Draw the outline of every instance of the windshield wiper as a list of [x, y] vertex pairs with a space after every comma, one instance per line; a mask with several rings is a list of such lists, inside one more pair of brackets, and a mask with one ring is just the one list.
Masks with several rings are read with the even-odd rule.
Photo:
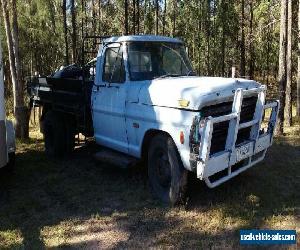
[[196, 75], [195, 71], [191, 70], [189, 70], [186, 75], [187, 76], [195, 76]]

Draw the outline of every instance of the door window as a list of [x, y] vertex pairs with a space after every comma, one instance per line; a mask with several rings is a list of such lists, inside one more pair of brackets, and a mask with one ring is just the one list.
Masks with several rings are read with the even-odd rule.
[[104, 67], [103, 74], [102, 78], [104, 82], [119, 83], [124, 83], [125, 79], [125, 69], [123, 59], [123, 51], [122, 46], [118, 47], [111, 47], [107, 48], [105, 52]]

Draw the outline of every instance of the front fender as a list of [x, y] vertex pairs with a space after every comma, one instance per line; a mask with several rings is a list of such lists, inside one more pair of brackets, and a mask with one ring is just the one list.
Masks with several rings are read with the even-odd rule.
[[[129, 153], [134, 156], [140, 158], [142, 157], [142, 150], [144, 143], [145, 137], [149, 131], [161, 131], [168, 134], [173, 140], [176, 145], [184, 166], [186, 169], [191, 170], [190, 159], [189, 136], [195, 113], [191, 111], [165, 107], [130, 104], [127, 106], [128, 114], [126, 121], [127, 123], [127, 130], [129, 141]], [[180, 143], [180, 133], [184, 132], [184, 143]]]
[[[168, 134], [173, 140], [177, 148], [184, 167], [188, 170], [192, 171], [192, 169], [190, 163], [190, 152], [189, 141], [190, 127], [184, 126], [173, 126], [163, 125], [160, 129], [160, 131], [162, 131]], [[184, 141], [182, 144], [180, 140], [180, 135], [182, 131], [184, 135]]]

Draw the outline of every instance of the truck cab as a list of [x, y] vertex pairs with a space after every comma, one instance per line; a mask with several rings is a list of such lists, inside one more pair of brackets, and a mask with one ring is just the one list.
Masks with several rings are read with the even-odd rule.
[[[63, 141], [70, 146], [69, 140], [74, 140], [74, 133], [69, 131], [81, 131], [75, 122], [86, 115], [80, 115], [82, 110], [88, 110], [91, 117], [91, 126], [96, 143], [132, 159], [142, 160], [147, 163], [149, 180], [152, 191], [162, 201], [171, 204], [176, 204], [184, 200], [187, 183], [188, 172], [193, 172], [211, 188], [216, 187], [263, 160], [268, 149], [271, 145], [279, 107], [279, 101], [266, 102], [266, 86], [251, 80], [233, 78], [207, 77], [196, 76], [187, 55], [183, 42], [179, 39], [159, 36], [138, 35], [140, 36], [124, 36], [107, 38], [102, 41], [96, 58], [96, 68], [91, 67], [95, 78], [91, 88], [86, 88], [83, 80], [82, 91], [92, 91], [84, 96], [91, 97], [86, 108], [83, 101], [74, 109], [75, 98], [66, 105], [67, 98], [74, 98], [75, 94], [65, 96], [72, 88], [72, 80], [67, 85], [67, 79], [60, 79], [58, 84], [35, 85], [31, 90], [33, 103], [44, 106], [42, 121], [44, 125], [45, 146], [57, 141], [57, 148], [63, 149]], [[69, 88], [56, 87], [60, 84]]]
[[[155, 109], [156, 105], [151, 98], [159, 98], [161, 102], [169, 98], [170, 92], [173, 86], [171, 82], [169, 93], [165, 92], [163, 88], [165, 81], [174, 80], [190, 75], [194, 74], [182, 43], [176, 39], [166, 38], [154, 36], [135, 36], [131, 37], [112, 38], [104, 40], [104, 45], [100, 48], [97, 59], [95, 84], [92, 91], [92, 109], [94, 129], [94, 135], [98, 144], [104, 144], [121, 152], [130, 154], [137, 157], [141, 157], [141, 145], [145, 130], [149, 124], [141, 121], [142, 117], [156, 123], [151, 129], [157, 129], [157, 115]], [[151, 90], [157, 82], [162, 82], [159, 86], [155, 97], [150, 95]], [[164, 107], [170, 109], [175, 108], [168, 104]]]

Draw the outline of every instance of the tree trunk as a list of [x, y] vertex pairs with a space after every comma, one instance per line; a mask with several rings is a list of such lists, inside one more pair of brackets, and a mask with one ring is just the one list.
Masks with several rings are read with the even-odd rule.
[[207, 56], [206, 61], [207, 71], [207, 75], [209, 75], [211, 74], [210, 59], [210, 54], [211, 46], [210, 42], [211, 34], [211, 23], [210, 19], [211, 15], [210, 10], [211, 12], [210, 0], [207, 0], [207, 10], [206, 23], [206, 27], [207, 45]]
[[68, 41], [68, 35], [67, 20], [66, 5], [66, 3], [67, 5], [66, 0], [63, 0], [63, 4], [62, 8], [63, 12], [63, 22], [64, 32], [65, 48], [65, 65], [69, 65], [69, 53], [68, 48], [69, 50]]
[[296, 114], [297, 112], [297, 117], [300, 117], [300, 0], [299, 0], [298, 5], [298, 66], [297, 83], [297, 109]]
[[135, 36], [136, 32], [136, 19], [135, 21], [136, 17], [136, 2], [137, 1], [133, 0], [133, 4], [132, 2], [133, 8], [133, 12], [132, 21], [133, 19], [132, 23], [133, 33]]
[[[75, 0], [71, 0], [71, 13], [72, 31], [72, 59], [73, 63], [76, 63], [77, 57], [77, 35], [76, 18], [76, 13], [75, 4]], [[93, 10], [93, 14], [94, 16], [93, 21], [95, 24], [95, 7], [94, 5], [92, 6]], [[93, 32], [95, 32], [97, 28], [93, 27], [94, 28]]]
[[240, 47], [241, 51], [240, 68], [240, 75], [241, 77], [245, 77], [245, 33], [244, 29], [245, 13], [245, 5], [244, 0], [242, 0], [241, 3], [242, 18], [241, 21], [241, 42]]
[[47, 2], [50, 15], [51, 20], [52, 30], [53, 34], [56, 34], [56, 28], [55, 13], [55, 9], [54, 2], [51, 0], [48, 1], [50, 2]]
[[250, 3], [250, 35], [249, 33], [250, 39], [249, 51], [250, 53], [249, 70], [249, 75], [250, 79], [254, 79], [254, 68], [255, 64], [254, 51], [254, 47], [253, 42], [254, 44], [253, 26], [253, 4], [251, 0]]
[[[226, 45], [226, 38], [225, 34], [227, 33], [227, 26], [226, 22], [222, 22], [222, 32], [221, 49], [222, 53], [221, 54], [222, 61], [221, 68], [221, 76], [224, 77], [225, 73], [225, 63]], [[227, 9], [227, 3], [224, 1], [226, 0], [222, 0], [221, 7], [222, 5], [222, 15], [223, 19], [225, 16], [224, 14], [226, 13]]]
[[143, 31], [145, 35], [146, 32], [146, 21], [147, 11], [147, 7], [148, 1], [146, 0], [144, 2], [144, 12], [143, 16], [144, 14], [143, 19]]
[[[97, 28], [96, 17], [97, 19], [96, 14], [96, 7], [95, 0], [92, 0], [91, 4], [92, 3], [91, 9], [92, 7], [92, 33], [96, 34]], [[73, 4], [73, 2], [75, 0], [71, 0]]]
[[222, 58], [221, 61], [222, 59], [221, 66], [221, 76], [224, 77], [225, 75], [225, 61], [226, 47], [226, 43], [225, 32], [223, 28], [222, 33], [222, 37], [221, 52], [222, 50], [221, 57]]
[[286, 74], [286, 61], [287, 39], [287, 0], [281, 0], [281, 11], [280, 32], [280, 39], [279, 60], [278, 76], [279, 92], [280, 106], [277, 126], [275, 131], [277, 135], [282, 135], [283, 133], [284, 112], [285, 102], [285, 96]]
[[9, 13], [7, 4], [7, 0], [1, 0], [1, 2], [3, 13], [5, 27], [7, 43], [8, 50], [9, 56], [9, 62], [10, 66], [11, 78], [13, 86], [13, 99], [15, 105], [17, 102], [17, 78], [16, 74], [15, 61], [13, 45], [11, 30], [11, 27], [9, 19]]
[[155, 29], [155, 35], [158, 35], [158, 31], [159, 19], [158, 21], [159, 17], [159, 4], [158, 0], [156, 0], [156, 5], [155, 10], [156, 8], [155, 15], [156, 24]]
[[198, 25], [197, 29], [198, 37], [198, 44], [197, 42], [198, 48], [198, 59], [197, 57], [198, 63], [198, 67], [197, 72], [199, 76], [201, 73], [201, 62], [202, 62], [201, 58], [202, 40], [202, 26], [203, 19], [202, 21], [203, 15], [203, 10], [202, 1], [199, 1], [198, 4], [199, 4], [198, 9]]
[[102, 18], [102, 7], [101, 0], [99, 0], [98, 3], [98, 16], [99, 20], [98, 23], [99, 21], [98, 28], [98, 34], [101, 35]]
[[288, 21], [287, 34], [287, 54], [286, 58], [287, 70], [286, 94], [285, 107], [285, 112], [284, 110], [285, 116], [285, 122], [288, 127], [290, 127], [292, 122], [292, 112], [291, 95], [292, 75], [292, 1], [288, 1], [288, 8], [287, 13], [288, 11], [287, 17]]
[[12, 11], [12, 30], [10, 25], [9, 16], [9, 9], [6, 0], [1, 0], [5, 25], [9, 55], [10, 67], [11, 77], [13, 85], [14, 106], [15, 122], [16, 138], [28, 138], [29, 134], [28, 119], [29, 121], [28, 110], [24, 102], [24, 95], [22, 73], [20, 60], [19, 53], [18, 28], [17, 14], [16, 1], [14, 0], [11, 1], [12, 5], [11, 7]]
[[85, 4], [84, 6], [85, 1], [83, 0], [81, 0], [81, 35], [82, 39], [84, 36], [84, 32], [85, 18]]
[[125, 18], [124, 16], [125, 26], [124, 24], [125, 28], [125, 32], [124, 30], [125, 35], [128, 35], [128, 0], [124, 0], [124, 6]]
[[173, 38], [175, 36], [176, 28], [176, 13], [177, 3], [176, 1], [178, 0], [173, 0], [173, 18], [172, 22], [173, 22], [172, 34]]
[[163, 35], [165, 35], [165, 31], [166, 21], [166, 16], [167, 4], [167, 0], [164, 1], [164, 5], [163, 20], [163, 30], [162, 31]]
[[136, 0], [136, 11], [137, 11], [136, 15], [137, 29], [137, 34], [141, 33], [140, 32], [140, 4], [139, 0]]
[[267, 85], [269, 84], [270, 68], [270, 55], [271, 49], [270, 38], [271, 40], [270, 35], [270, 28], [268, 28], [267, 35], [267, 45], [266, 58], [267, 56], [266, 60], [267, 70], [266, 68], [267, 80]]
[[28, 109], [25, 105], [24, 100], [24, 92], [22, 72], [19, 51], [19, 39], [18, 22], [17, 17], [18, 17], [16, 4], [16, 0], [12, 0], [11, 3], [12, 3], [13, 27], [12, 32], [12, 36], [14, 48], [15, 64], [17, 80], [17, 89], [16, 87], [17, 95], [16, 94], [17, 98], [16, 104], [14, 109], [15, 113], [16, 123], [15, 125], [16, 135], [17, 138], [28, 138], [29, 136], [29, 118]]

